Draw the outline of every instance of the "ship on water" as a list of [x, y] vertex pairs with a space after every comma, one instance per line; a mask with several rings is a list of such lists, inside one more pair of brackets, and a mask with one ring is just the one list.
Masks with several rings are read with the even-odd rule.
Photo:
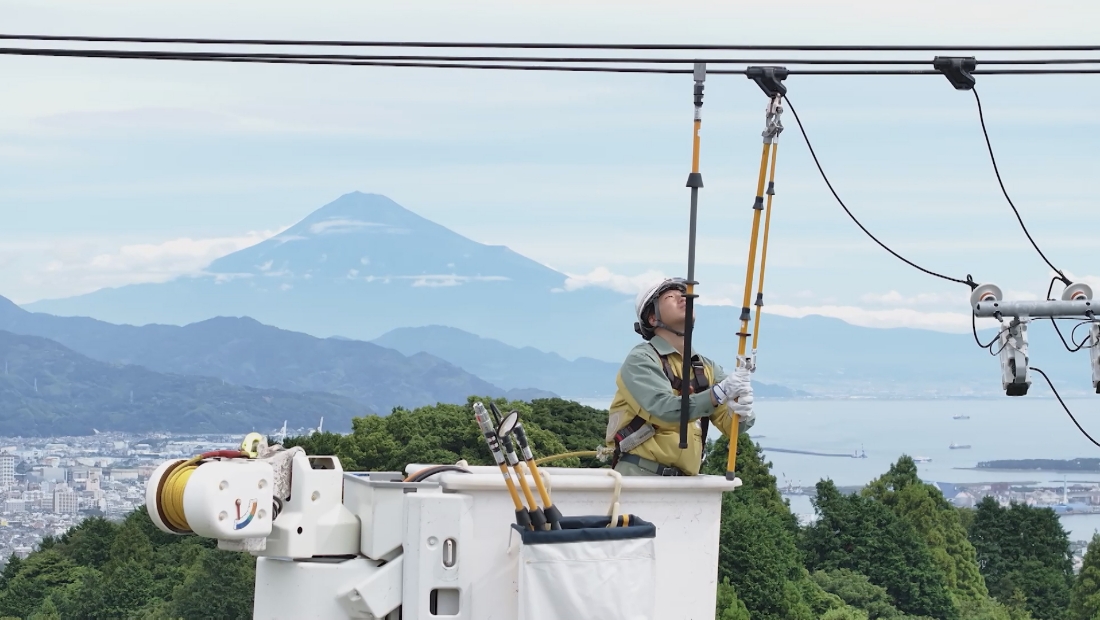
[[968, 444], [961, 444], [953, 442], [948, 447], [953, 450], [960, 449], [970, 449], [972, 445]]
[[964, 419], [970, 419], [970, 416], [966, 414], [962, 413], [959, 413], [952, 416], [954, 420], [955, 419], [957, 420]]

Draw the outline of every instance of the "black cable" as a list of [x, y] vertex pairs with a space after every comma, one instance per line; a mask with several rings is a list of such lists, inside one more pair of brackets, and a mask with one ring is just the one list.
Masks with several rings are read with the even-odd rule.
[[1062, 271], [1056, 268], [1040, 249], [1032, 237], [1022, 219], [1021, 215], [1011, 199], [1004, 185], [991, 144], [984, 118], [981, 102], [976, 87], [972, 89], [977, 105], [981, 126], [995, 174], [1003, 194], [1016, 216], [1023, 231], [1037, 252], [1050, 268], [1059, 275], [1059, 279], [1068, 286], [1071, 282]]
[[1047, 51], [1051, 52], [1090, 51], [1100, 51], [1100, 45], [980, 46], [895, 46], [873, 45], [731, 45], [709, 44], [615, 44], [496, 42], [409, 42], [387, 41], [293, 40], [246, 39], [225, 39], [170, 37], [119, 37], [68, 35], [44, 35], [0, 34], [0, 40], [140, 43], [172, 43], [212, 45], [318, 46], [369, 47], [474, 48], [525, 49], [677, 50], [776, 51], [991, 51], [1016, 52]]
[[1010, 329], [1006, 327], [998, 331], [998, 332], [988, 344], [982, 344], [977, 334], [976, 327], [976, 314], [972, 312], [972, 331], [975, 341], [980, 348], [988, 350], [992, 356], [997, 356], [1003, 348], [993, 353], [992, 347], [999, 339], [1002, 334]]
[[[309, 54], [230, 52], [177, 52], [124, 50], [135, 55], [148, 54], [158, 56], [194, 55], [199, 56], [226, 56], [258, 58], [300, 58], [346, 60], [390, 61], [523, 63], [527, 62], [560, 63], [665, 64], [681, 64], [692, 65], [699, 63], [721, 65], [725, 64], [766, 65], [786, 66], [791, 65], [845, 65], [888, 66], [910, 65], [923, 66], [931, 63], [926, 59], [839, 59], [805, 58], [770, 59], [766, 58], [669, 57], [529, 56], [465, 56], [418, 54], [414, 55], [372, 54]], [[980, 64], [1005, 65], [1100, 64], [1100, 58], [1092, 59], [1071, 58], [1067, 59], [1006, 59], [984, 60]], [[4, 52], [15, 50], [55, 51], [49, 48], [0, 48]], [[87, 50], [93, 52], [115, 52], [112, 50]]]
[[[363, 66], [444, 68], [560, 71], [673, 74], [692, 73], [693, 69], [669, 69], [626, 67], [589, 67], [525, 65], [475, 64], [465, 63], [364, 61], [348, 59], [302, 56], [277, 57], [261, 55], [234, 53], [184, 52], [162, 52], [115, 50], [75, 50], [19, 48], [0, 48], [0, 55], [39, 56], [153, 60], [171, 60], [225, 62], [241, 62], [282, 64]], [[729, 73], [746, 73], [743, 71], [730, 71]]]
[[1094, 439], [1083, 429], [1064, 402], [1047, 375], [1041, 369], [1034, 367], [1028, 367], [1032, 370], [1039, 373], [1046, 381], [1059, 402], [1062, 406], [1073, 422], [1085, 437], [1095, 445], [1100, 448], [1100, 444]]
[[[614, 67], [438, 62], [363, 60], [351, 55], [296, 55], [202, 52], [184, 52], [24, 48], [0, 48], [0, 55], [39, 56], [155, 60], [168, 60], [318, 65], [404, 67], [467, 69], [616, 73], [671, 74], [691, 74], [693, 68], [669, 69], [645, 67]], [[941, 76], [942, 72], [933, 69], [794, 69], [788, 71], [788, 75], [859, 76], [879, 75], [884, 76], [918, 75]], [[1092, 69], [1034, 69], [973, 71], [972, 74], [1100, 74], [1100, 68]], [[747, 69], [715, 69], [707, 72], [718, 75], [747, 75]], [[565, 60], [548, 59], [555, 62], [569, 62]], [[439, 55], [430, 58], [447, 58]]]
[[891, 249], [879, 240], [865, 228], [846, 206], [833, 187], [821, 165], [797, 113], [787, 96], [783, 97], [794, 116], [810, 153], [823, 179], [836, 200], [848, 215], [867, 236], [888, 252], [903, 262], [929, 275], [949, 281], [968, 285], [973, 291], [977, 286], [969, 275], [966, 280], [956, 278], [937, 273], [924, 268], [903, 257]]
[[[693, 64], [701, 62], [707, 64], [786, 65], [866, 65], [870, 66], [929, 65], [928, 59], [855, 59], [789, 58], [785, 59], [680, 57], [614, 57], [584, 56], [578, 57], [556, 56], [463, 56], [419, 54], [415, 55], [369, 54], [309, 54], [230, 52], [190, 52], [123, 50], [125, 54], [175, 57], [185, 55], [217, 57], [224, 56], [260, 58], [300, 58], [346, 60], [448, 62], [515, 62], [645, 64]], [[1100, 58], [1088, 59], [1080, 58], [1048, 59], [999, 59], [981, 60], [981, 65], [1049, 65], [1064, 64], [1069, 65], [1100, 64]], [[58, 50], [50, 48], [0, 48], [4, 52], [13, 54], [27, 50], [46, 52], [67, 52], [117, 53], [113, 50]]]
[[1085, 339], [1078, 343], [1077, 342], [1074, 335], [1077, 329], [1083, 325], [1090, 325], [1097, 322], [1094, 318], [1093, 320], [1089, 320], [1081, 321], [1072, 328], [1070, 337], [1070, 341], [1074, 343], [1075, 347], [1077, 347], [1070, 352], [1075, 352], [1080, 350], [1083, 348], [1093, 348], [1084, 346], [1090, 342], [1091, 334], [1086, 336]]
[[1078, 322], [1071, 330], [1070, 341], [1075, 346], [1071, 347], [1055, 324], [1055, 329], [1065, 348], [1071, 353], [1075, 353], [1081, 350], [1089, 342], [1090, 336], [1087, 336], [1082, 342], [1078, 343], [1075, 338], [1075, 333], [1077, 329], [1083, 325], [1087, 325], [1096, 322], [1095, 320], [1085, 320]]

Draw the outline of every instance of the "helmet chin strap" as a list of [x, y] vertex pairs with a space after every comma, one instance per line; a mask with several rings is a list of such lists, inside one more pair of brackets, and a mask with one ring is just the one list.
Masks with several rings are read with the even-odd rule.
[[685, 336], [685, 332], [676, 330], [664, 324], [660, 317], [659, 304], [654, 303], [654, 316], [656, 323], [656, 327], [663, 328], [673, 333], [681, 338]]

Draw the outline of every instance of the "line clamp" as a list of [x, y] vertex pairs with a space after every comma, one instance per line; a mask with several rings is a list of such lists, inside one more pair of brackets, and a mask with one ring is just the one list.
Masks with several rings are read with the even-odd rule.
[[972, 90], [977, 82], [971, 72], [976, 69], [977, 62], [975, 57], [958, 57], [936, 56], [933, 61], [934, 69], [943, 73], [956, 90]]
[[745, 74], [747, 78], [752, 79], [764, 92], [769, 97], [773, 98], [777, 95], [781, 96], [786, 94], [787, 90], [785, 84], [781, 83], [789, 76], [789, 71], [786, 67], [776, 66], [749, 66]]

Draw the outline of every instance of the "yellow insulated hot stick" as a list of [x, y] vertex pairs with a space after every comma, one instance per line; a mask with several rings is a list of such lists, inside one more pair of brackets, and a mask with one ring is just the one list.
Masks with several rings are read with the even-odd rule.
[[523, 426], [518, 417], [518, 412], [514, 410], [504, 417], [498, 428], [498, 435], [504, 436], [514, 434], [521, 451], [524, 460], [530, 469], [539, 493], [545, 507], [544, 513], [549, 529], [560, 530], [561, 513], [554, 505], [538, 471], [537, 462], [534, 458]]
[[771, 160], [767, 193], [767, 198], [764, 221], [764, 227], [761, 251], [760, 273], [756, 299], [755, 303], [756, 309], [754, 318], [753, 339], [751, 356], [755, 363], [756, 352], [758, 345], [761, 310], [763, 306], [763, 294], [770, 224], [770, 219], [774, 194], [774, 184], [777, 144], [773, 144], [771, 152]]
[[[550, 529], [543, 509], [539, 507], [527, 483], [525, 474], [509, 435], [513, 429], [506, 426], [495, 403], [490, 402], [490, 408], [497, 425], [496, 431], [500, 444], [504, 451], [507, 461], [514, 469], [522, 491], [530, 507], [529, 511], [532, 527], [536, 530]], [[515, 417], [509, 417], [509, 421], [513, 426], [518, 417], [518, 412]]]
[[531, 518], [530, 514], [520, 498], [513, 481], [500, 446], [499, 439], [488, 412], [480, 402], [476, 402], [473, 406], [475, 413], [475, 418], [481, 430], [492, 455], [503, 475], [509, 494], [512, 499], [515, 509], [516, 523], [525, 529], [533, 529]]
[[[763, 146], [756, 197], [753, 208], [753, 217], [746, 273], [742, 311], [740, 317], [741, 327], [738, 333], [739, 340], [738, 349], [738, 366], [745, 364], [751, 368], [751, 361], [745, 356], [748, 333], [748, 323], [751, 317], [749, 307], [756, 259], [757, 241], [759, 233], [761, 212], [764, 208], [764, 199], [765, 183], [770, 151], [772, 146], [770, 140], [766, 139]], [[728, 458], [726, 472], [726, 479], [733, 480], [734, 475], [740, 419], [740, 414], [732, 413]]]
[[[753, 79], [770, 99], [766, 114], [766, 127], [762, 133], [763, 143], [756, 196], [753, 206], [753, 218], [746, 272], [742, 310], [740, 318], [741, 326], [738, 336], [738, 366], [746, 365], [751, 373], [755, 368], [755, 352], [758, 338], [753, 338], [753, 356], [746, 356], [746, 349], [750, 316], [749, 306], [754, 273], [761, 212], [764, 208], [765, 181], [770, 155], [772, 183], [768, 186], [768, 219], [765, 224], [765, 257], [767, 232], [770, 222], [770, 210], [773, 191], [776, 141], [783, 128], [778, 118], [782, 111], [781, 101], [787, 90], [782, 82], [788, 75], [787, 69], [780, 67], [749, 67], [745, 74], [749, 79]], [[735, 472], [740, 419], [740, 415], [735, 413], [731, 417], [731, 428], [726, 475], [727, 480], [735, 479]], [[762, 291], [764, 266], [762, 260], [759, 302], [762, 306]], [[757, 325], [759, 320], [759, 308], [757, 314]]]

